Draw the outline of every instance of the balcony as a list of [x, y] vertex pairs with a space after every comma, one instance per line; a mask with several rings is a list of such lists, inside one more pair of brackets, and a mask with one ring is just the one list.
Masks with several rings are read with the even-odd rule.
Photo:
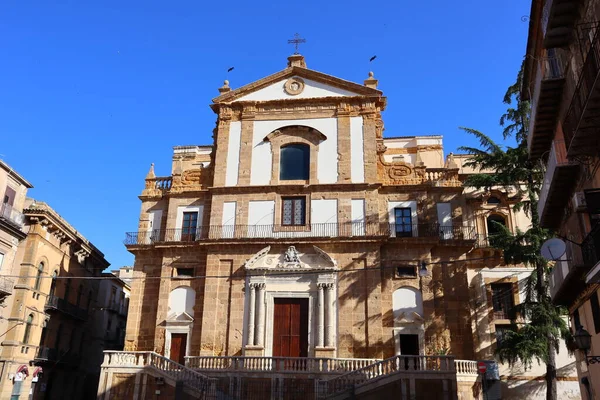
[[69, 351], [60, 351], [56, 348], [44, 347], [42, 346], [38, 348], [38, 351], [34, 359], [34, 363], [38, 364], [49, 363], [59, 363], [68, 364], [74, 366], [80, 365], [81, 358], [80, 356]]
[[563, 130], [567, 147], [567, 156], [571, 158], [582, 155], [595, 156], [600, 148], [600, 142], [598, 134], [598, 119], [600, 117], [600, 30], [598, 28], [590, 45], [590, 49], [585, 59], [575, 91], [563, 123]]
[[56, 362], [58, 359], [58, 352], [56, 348], [52, 348], [40, 346], [36, 355], [34, 361], [38, 363], [47, 362]]
[[85, 310], [73, 305], [64, 299], [51, 295], [48, 299], [45, 305], [45, 311], [56, 311], [61, 312], [71, 317], [82, 321], [86, 321], [88, 317], [88, 312]]
[[14, 280], [4, 277], [0, 276], [0, 299], [12, 294], [14, 286]]
[[562, 99], [562, 95], [565, 82], [565, 70], [564, 65], [560, 56], [562, 50], [558, 49], [552, 49], [547, 52], [553, 56], [538, 60], [537, 65], [536, 79], [531, 98], [531, 110], [528, 143], [528, 148], [530, 157], [535, 158], [540, 157], [543, 153], [547, 151], [553, 138], [560, 106]]
[[579, 168], [579, 164], [571, 162], [567, 159], [565, 144], [564, 140], [554, 140], [551, 147], [546, 170], [538, 202], [538, 212], [541, 226], [547, 228], [556, 228], [561, 222], [564, 212], [566, 206], [574, 188]]
[[442, 226], [436, 223], [430, 223], [406, 225], [400, 225], [375, 222], [377, 223], [318, 223], [299, 226], [269, 225], [218, 225], [204, 226], [193, 229], [171, 229], [140, 232], [130, 232], [126, 234], [125, 245], [130, 246], [165, 244], [169, 243], [178, 244], [193, 244], [199, 242], [234, 240], [273, 239], [278, 240], [301, 239], [327, 239], [331, 238], [368, 240], [377, 239], [383, 240], [389, 238], [426, 238], [443, 241], [474, 241], [477, 235], [473, 226], [454, 225]]
[[544, 5], [541, 24], [544, 40], [543, 44], [545, 48], [560, 47], [564, 47], [568, 45], [572, 37], [575, 25], [579, 15], [580, 0], [546, 0]]
[[586, 237], [581, 244], [566, 242], [567, 246], [565, 255], [555, 263], [550, 276], [550, 295], [554, 304], [565, 306], [570, 306], [584, 289], [586, 285], [585, 276], [588, 271], [594, 267], [597, 262], [596, 249], [600, 249], [600, 226], [596, 226]]
[[4, 203], [0, 207], [0, 221], [5, 221], [16, 227], [20, 230], [23, 226], [24, 222], [24, 215], [20, 212], [16, 210], [10, 204]]

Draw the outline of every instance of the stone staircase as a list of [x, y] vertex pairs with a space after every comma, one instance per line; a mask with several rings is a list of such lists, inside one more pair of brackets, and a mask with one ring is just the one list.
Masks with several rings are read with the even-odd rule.
[[191, 399], [214, 400], [219, 398], [216, 388], [216, 380], [178, 363], [154, 352], [121, 352], [105, 351], [104, 361], [101, 367], [102, 371], [98, 394], [98, 399], [130, 399], [134, 400], [152, 398], [155, 394], [155, 390], [162, 390], [168, 398], [183, 399]]
[[[436, 398], [447, 400], [453, 400], [457, 398], [456, 378], [457, 372], [454, 357], [450, 356], [395, 356], [330, 379], [318, 381], [318, 398], [340, 400], [347, 399], [376, 398], [386, 398], [392, 396], [399, 399]], [[432, 393], [435, 397], [425, 394], [421, 388], [417, 388], [417, 381], [430, 382], [432, 389], [436, 384], [438, 389], [433, 389]]]

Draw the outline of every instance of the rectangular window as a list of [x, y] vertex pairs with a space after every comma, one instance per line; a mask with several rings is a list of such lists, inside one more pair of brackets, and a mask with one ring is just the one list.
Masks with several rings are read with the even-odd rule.
[[600, 306], [598, 298], [598, 293], [596, 292], [590, 297], [590, 301], [591, 305], [594, 324], [595, 329], [595, 333], [600, 333]]
[[396, 276], [399, 277], [416, 277], [417, 275], [416, 266], [399, 266], [397, 267], [396, 268]]
[[3, 263], [4, 258], [4, 254], [2, 253], [0, 253], [0, 270], [1, 270]]
[[176, 268], [176, 276], [179, 277], [192, 277], [194, 274], [194, 268]]
[[496, 342], [497, 348], [501, 346], [503, 341], [505, 338], [508, 331], [512, 331], [513, 327], [510, 325], [497, 325], [495, 326], [496, 330], [496, 335], [495, 333], [496, 338]]
[[195, 240], [198, 218], [198, 212], [183, 212], [182, 231], [182, 241], [191, 241]]
[[511, 311], [514, 306], [513, 287], [512, 283], [491, 283], [492, 298], [492, 302], [494, 314], [494, 319], [511, 319]]
[[305, 225], [305, 217], [306, 213], [305, 211], [306, 201], [306, 197], [288, 197], [286, 198], [282, 198], [282, 225], [293, 226], [300, 226]]
[[396, 237], [413, 237], [413, 232], [412, 219], [411, 208], [394, 208], [394, 217], [395, 229]]

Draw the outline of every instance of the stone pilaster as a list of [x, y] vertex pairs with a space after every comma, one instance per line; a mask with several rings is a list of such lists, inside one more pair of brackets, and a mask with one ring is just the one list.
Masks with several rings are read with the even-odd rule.
[[326, 297], [327, 305], [326, 307], [327, 311], [326, 326], [326, 339], [325, 343], [326, 347], [335, 347], [335, 335], [336, 337], [335, 326], [335, 288], [334, 284], [326, 284], [326, 291], [327, 295]]
[[324, 345], [325, 318], [325, 307], [324, 292], [324, 288], [325, 284], [320, 283], [318, 286], [318, 315], [317, 338], [317, 342], [316, 347], [323, 347]]
[[254, 120], [256, 109], [254, 106], [245, 106], [242, 113], [241, 129], [240, 157], [238, 175], [238, 185], [245, 186], [250, 185], [250, 179], [252, 158], [253, 142], [253, 134]]
[[377, 144], [376, 140], [377, 128], [377, 113], [375, 111], [363, 114], [363, 129], [365, 172], [365, 182], [377, 182], [377, 154], [376, 150]]
[[214, 172], [213, 185], [217, 187], [225, 185], [227, 155], [228, 151], [229, 134], [231, 118], [231, 109], [220, 106], [222, 107], [215, 131], [215, 143], [215, 159]]
[[255, 340], [256, 346], [264, 347], [265, 315], [265, 285], [265, 283], [257, 284], [256, 291], [257, 289], [257, 309], [256, 313], [257, 315], [257, 319], [255, 331]]
[[351, 147], [350, 124], [350, 116], [349, 112], [342, 109], [339, 109], [337, 113], [337, 124], [338, 156], [338, 183], [351, 183]]
[[249, 287], [249, 312], [248, 323], [249, 321], [248, 330], [248, 336], [247, 345], [252, 347], [255, 343], [255, 319], [256, 295], [255, 284], [250, 284]]

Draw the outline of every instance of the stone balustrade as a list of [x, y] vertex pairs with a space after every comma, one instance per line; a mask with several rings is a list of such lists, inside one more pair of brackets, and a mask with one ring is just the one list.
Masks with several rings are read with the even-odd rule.
[[[216, 392], [216, 380], [208, 377], [195, 370], [191, 369], [154, 352], [142, 352], [134, 351], [130, 352], [116, 351], [105, 351], [103, 364], [101, 366], [103, 370], [128, 368], [133, 369], [141, 369], [149, 367], [154, 368], [164, 374], [166, 378], [181, 382], [197, 392], [202, 394], [201, 398], [210, 399], [215, 398]], [[100, 388], [103, 394], [111, 388]]]
[[352, 358], [317, 358], [295, 357], [237, 357], [233, 356], [229, 357], [209, 356], [192, 356], [186, 358], [186, 366], [197, 371], [218, 372], [227, 372], [231, 371], [240, 372], [266, 372], [289, 373], [333, 373], [337, 374], [349, 372], [364, 368], [370, 365], [382, 361], [378, 359]]
[[478, 375], [478, 368], [477, 361], [469, 360], [455, 360], [455, 366], [457, 375]]

